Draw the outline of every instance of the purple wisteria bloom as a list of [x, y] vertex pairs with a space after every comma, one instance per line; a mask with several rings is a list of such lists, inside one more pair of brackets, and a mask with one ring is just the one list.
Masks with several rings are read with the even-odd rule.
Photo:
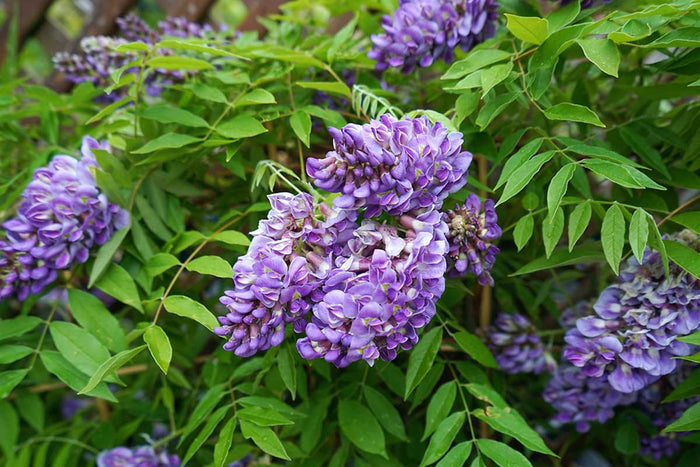
[[402, 236], [396, 227], [365, 219], [353, 233], [353, 237], [335, 260], [335, 267], [329, 272], [321, 290], [322, 296], [312, 309], [312, 320], [305, 326], [306, 337], [297, 341], [297, 350], [305, 359], [322, 358], [342, 368], [362, 358], [372, 365], [377, 358], [389, 361], [395, 358], [399, 349], [411, 349], [418, 340], [417, 330], [425, 326], [435, 314], [435, 303], [444, 290], [445, 254], [447, 250], [446, 227], [437, 211], [429, 211], [416, 217], [402, 216], [400, 223], [407, 232]]
[[[130, 71], [135, 71], [137, 64], [129, 65], [140, 57], [137, 53], [130, 51], [116, 51], [119, 46], [134, 41], [140, 41], [153, 46], [166, 36], [204, 39], [212, 37], [223, 31], [216, 31], [210, 25], [191, 22], [182, 17], [168, 17], [159, 23], [156, 29], [151, 28], [135, 14], [132, 13], [116, 20], [119, 31], [123, 37], [89, 36], [82, 39], [80, 44], [83, 54], [74, 54], [66, 52], [58, 52], [53, 59], [55, 68], [64, 75], [68, 81], [78, 84], [88, 80], [100, 89], [113, 84], [112, 72], [130, 65]], [[147, 92], [153, 96], [162, 93], [163, 86], [181, 81], [184, 76], [182, 72], [175, 70], [155, 69], [144, 80]], [[126, 96], [126, 89], [116, 89], [111, 94], [100, 96], [99, 101], [114, 102]], [[171, 54], [171, 51], [162, 49], [161, 54]]]
[[449, 275], [454, 276], [462, 276], [470, 272], [476, 275], [481, 285], [493, 285], [493, 280], [490, 273], [497, 255], [501, 250], [493, 244], [501, 237], [502, 230], [497, 223], [498, 219], [495, 210], [493, 200], [488, 199], [482, 204], [478, 196], [472, 193], [468, 197], [463, 206], [456, 205], [454, 209], [449, 211], [445, 214], [445, 220], [449, 228], [448, 239], [450, 243], [449, 255], [450, 263]]
[[[693, 351], [693, 346], [681, 342], [676, 338], [694, 332], [700, 325], [700, 281], [674, 263], [670, 263], [670, 275], [666, 277], [660, 254], [647, 248], [641, 265], [632, 257], [623, 266], [617, 282], [604, 290], [594, 305], [595, 314], [578, 319], [575, 328], [569, 331], [566, 336], [567, 346], [564, 350], [564, 356], [590, 376], [608, 375], [609, 382], [616, 390], [627, 393], [640, 390], [676, 369], [678, 360], [673, 357], [690, 355]], [[685, 230], [667, 237], [700, 251], [700, 241], [695, 233]]]
[[496, 0], [399, 0], [399, 6], [393, 16], [385, 15], [382, 19], [383, 33], [372, 36], [373, 47], [367, 56], [377, 61], [376, 69], [382, 71], [390, 67], [399, 68], [405, 73], [410, 73], [416, 66], [427, 67], [437, 60], [442, 59], [449, 63], [453, 60], [455, 47], [461, 47], [466, 52], [479, 43], [495, 35], [498, 13], [498, 4]]
[[[261, 221], [246, 255], [239, 257], [233, 269], [234, 290], [228, 290], [220, 300], [230, 311], [224, 316], [219, 317], [220, 325], [214, 332], [229, 339], [224, 347], [242, 358], [280, 344], [283, 340], [285, 323], [294, 323], [310, 310], [309, 295], [320, 286], [320, 282], [326, 275], [331, 266], [329, 255], [331, 246], [342, 234], [335, 225], [327, 228], [315, 216], [315, 206], [312, 196], [305, 194], [293, 195], [285, 192], [268, 196], [272, 207], [266, 220]], [[296, 323], [295, 328], [303, 328], [304, 323]]]
[[341, 129], [328, 128], [334, 140], [334, 150], [327, 153], [324, 159], [310, 158], [307, 163], [307, 172], [313, 179], [316, 186], [327, 191], [341, 194], [332, 201], [335, 208], [354, 210], [365, 208], [365, 217], [375, 217], [384, 212], [396, 216], [418, 209], [439, 209], [447, 196], [457, 191], [466, 183], [467, 171], [472, 159], [472, 154], [462, 150], [463, 136], [458, 132], [451, 132], [440, 123], [432, 124], [427, 117], [397, 119], [386, 113], [378, 119], [363, 125], [349, 124]]
[[563, 361], [554, 373], [543, 392], [543, 399], [551, 405], [558, 412], [552, 421], [556, 425], [568, 423], [574, 423], [577, 431], [583, 433], [589, 431], [591, 422], [603, 423], [614, 416], [614, 408], [620, 405], [628, 405], [636, 401], [636, 394], [627, 394], [617, 391], [610, 385], [605, 376], [597, 378], [587, 376], [579, 369]]
[[57, 278], [58, 272], [87, 261], [91, 248], [104, 244], [112, 235], [114, 231], [126, 226], [130, 220], [127, 211], [110, 202], [97, 186], [94, 172], [99, 167], [92, 150], [110, 150], [106, 142], [99, 142], [90, 137], [85, 137], [82, 143], [80, 160], [66, 155], [56, 155], [48, 166], [37, 169], [32, 180], [22, 194], [23, 199], [16, 216], [2, 223], [5, 238], [0, 240], [0, 300], [15, 294], [22, 301], [30, 294], [38, 293]]
[[101, 452], [98, 456], [97, 461], [97, 467], [179, 467], [181, 462], [178, 456], [169, 454], [163, 450], [157, 450], [150, 446], [141, 446], [133, 448], [123, 447], [118, 447]]
[[492, 324], [485, 331], [486, 343], [493, 353], [498, 364], [505, 372], [513, 374], [518, 373], [533, 373], [538, 374], [544, 371], [555, 371], [556, 363], [549, 352], [545, 349], [537, 330], [527, 317], [517, 313], [512, 314], [500, 313]]

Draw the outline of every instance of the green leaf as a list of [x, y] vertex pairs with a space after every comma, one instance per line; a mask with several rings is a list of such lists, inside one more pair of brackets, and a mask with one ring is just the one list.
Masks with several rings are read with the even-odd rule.
[[6, 319], [0, 320], [0, 340], [7, 339], [7, 338], [20, 336], [36, 328], [40, 324], [44, 322], [41, 319], [33, 316], [20, 316], [13, 319]]
[[193, 143], [201, 141], [202, 138], [171, 132], [161, 135], [135, 150], [131, 152], [134, 154], [147, 154], [159, 150], [180, 148]]
[[115, 232], [110, 239], [101, 246], [98, 251], [90, 273], [88, 284], [88, 288], [92, 288], [94, 284], [100, 277], [107, 267], [111, 264], [111, 260], [129, 231], [131, 227], [127, 226]]
[[14, 389], [25, 377], [29, 370], [27, 369], [18, 369], [16, 370], [12, 370], [0, 372], [0, 399], [5, 399]]
[[149, 259], [145, 266], [146, 271], [150, 277], [155, 277], [159, 275], [173, 267], [178, 266], [182, 263], [174, 255], [167, 253], [157, 253]]
[[456, 445], [437, 463], [436, 467], [449, 467], [466, 465], [466, 462], [470, 455], [472, 450], [473, 443], [471, 440], [462, 442]]
[[335, 81], [336, 82], [297, 82], [296, 85], [303, 88], [312, 89], [328, 93], [336, 94], [350, 98], [352, 94], [348, 86], [343, 83]]
[[543, 221], [542, 228], [543, 242], [545, 247], [546, 257], [549, 258], [560, 239], [564, 229], [564, 214], [562, 209], [558, 208], [555, 212], [554, 215], [548, 214]]
[[102, 108], [99, 112], [85, 122], [86, 125], [96, 122], [102, 119], [108, 115], [113, 115], [116, 110], [131, 102], [135, 99], [131, 96], [127, 96]]
[[338, 420], [343, 434], [358, 448], [363, 451], [380, 455], [386, 458], [384, 434], [378, 422], [372, 413], [363, 405], [356, 401], [341, 399], [338, 404]]
[[643, 254], [646, 246], [649, 234], [649, 228], [647, 219], [649, 215], [641, 208], [637, 208], [633, 214], [630, 222], [629, 231], [629, 242], [635, 257], [640, 264], [642, 263]]
[[700, 27], [686, 27], [674, 30], [657, 39], [649, 44], [645, 45], [645, 47], [654, 48], [679, 47], [690, 47], [697, 48], [700, 44]]
[[577, 17], [580, 12], [580, 3], [575, 1], [574, 2], [570, 2], [566, 5], [555, 9], [547, 17], [551, 31], [557, 31], [568, 25]]
[[[68, 386], [77, 392], [88, 386], [88, 376], [83, 373], [67, 361], [59, 352], [45, 350], [40, 353], [40, 357], [43, 364], [48, 371], [55, 375]], [[99, 379], [85, 391], [79, 393], [101, 398], [113, 402], [118, 402], [105, 383]]]
[[183, 464], [185, 464], [192, 458], [214, 431], [217, 426], [226, 415], [229, 410], [228, 406], [220, 408], [211, 415], [202, 429], [193, 440], [187, 451], [183, 460]]
[[229, 452], [233, 439], [233, 437], [237, 423], [236, 418], [232, 417], [231, 416], [219, 433], [219, 439], [218, 439], [214, 449], [214, 467], [223, 467]]
[[515, 410], [509, 407], [489, 407], [485, 409], [477, 409], [473, 411], [473, 415], [485, 422], [495, 430], [499, 432], [515, 438], [524, 446], [528, 449], [549, 455], [556, 455], [546, 445], [538, 433], [531, 428], [523, 417]]
[[585, 231], [591, 219], [592, 211], [591, 203], [588, 200], [583, 203], [576, 206], [570, 215], [568, 228], [569, 252], [571, 252], [577, 242]]
[[406, 434], [403, 421], [398, 411], [391, 402], [380, 392], [365, 384], [364, 389], [365, 398], [370, 408], [383, 428], [389, 433], [395, 436], [402, 441], [409, 441]]
[[553, 157], [555, 151], [548, 151], [538, 155], [527, 161], [514, 171], [508, 178], [501, 197], [495, 206], [502, 204], [520, 192], [532, 179], [539, 171], [543, 165]]
[[213, 65], [207, 61], [190, 57], [178, 56], [162, 56], [149, 59], [146, 63], [147, 66], [153, 68], [159, 68], [169, 70], [195, 70], [214, 69]]
[[577, 39], [576, 41], [582, 49], [586, 57], [602, 71], [610, 76], [618, 77], [618, 70], [620, 62], [620, 56], [617, 47], [613, 41], [609, 39], [603, 39], [587, 38], [585, 39]]
[[544, 115], [550, 120], [557, 120], [572, 121], [586, 123], [605, 128], [605, 126], [594, 112], [587, 107], [580, 105], [566, 102], [564, 103], [560, 103], [546, 109], [545, 108]]
[[498, 365], [491, 352], [481, 340], [473, 334], [463, 331], [459, 331], [454, 336], [455, 341], [462, 350], [483, 366], [491, 368], [498, 368]]
[[604, 258], [601, 249], [601, 244], [598, 242], [590, 242], [572, 251], [565, 249], [556, 250], [551, 254], [549, 258], [543, 257], [534, 260], [517, 270], [512, 276], [516, 276], [552, 268], [580, 264], [588, 264], [597, 262]]
[[184, 440], [207, 418], [219, 403], [228, 393], [226, 384], [222, 383], [209, 389], [206, 393], [200, 400], [192, 412], [183, 430], [183, 434], [178, 444], [178, 447], [183, 444]]
[[251, 116], [247, 115], [239, 115], [222, 123], [216, 127], [215, 131], [224, 137], [232, 139], [249, 138], [267, 132], [267, 129], [257, 120]]
[[507, 59], [511, 57], [512, 53], [496, 49], [483, 49], [470, 52], [466, 58], [456, 61], [441, 78], [442, 80], [458, 79], [474, 71], [478, 70], [487, 66]]
[[289, 121], [292, 128], [297, 137], [303, 142], [305, 146], [309, 147], [310, 145], [311, 119], [308, 113], [300, 110], [296, 112], [290, 117]]
[[439, 349], [442, 339], [442, 328], [438, 327], [432, 329], [424, 335], [416, 346], [411, 352], [409, 358], [408, 368], [406, 372], [406, 384], [404, 400], [408, 398], [409, 395], [421, 381], [432, 366]]
[[96, 282], [96, 287], [125, 304], [133, 307], [142, 313], [144, 313], [139, 294], [134, 281], [129, 274], [129, 273], [116, 263], [112, 263], [102, 277]]
[[60, 321], [53, 321], [50, 326], [50, 332], [55, 345], [64, 358], [73, 365], [87, 375], [92, 375], [104, 362], [110, 358], [109, 350], [95, 337], [84, 329], [79, 327], [74, 324]]
[[161, 327], [157, 325], [149, 326], [144, 333], [143, 337], [153, 358], [164, 374], [167, 374], [171, 359], [172, 359], [172, 347], [169, 339], [167, 335]]
[[222, 49], [209, 46], [186, 39], [164, 39], [159, 42], [155, 48], [180, 49], [218, 56], [224, 56], [232, 58], [237, 58], [247, 60], [247, 59], [241, 56]]
[[671, 217], [671, 221], [690, 229], [697, 233], [700, 233], [700, 211], [693, 211], [691, 212], [687, 212], [681, 213]]
[[254, 423], [260, 426], [294, 425], [294, 422], [285, 416], [272, 409], [253, 406], [251, 407], [247, 407], [237, 410], [237, 416], [242, 420], [246, 420]]
[[645, 137], [635, 132], [627, 126], [623, 126], [619, 131], [622, 138], [626, 145], [630, 148], [646, 163], [651, 167], [656, 170], [669, 180], [671, 176], [666, 166], [660, 153], [650, 144], [646, 141]]
[[22, 391], [17, 396], [17, 405], [21, 417], [38, 432], [42, 432], [45, 425], [45, 409], [41, 398], [35, 393]]
[[203, 118], [186, 110], [168, 105], [158, 105], [146, 107], [141, 114], [142, 117], [160, 122], [161, 123], [175, 123], [190, 127], [197, 127], [206, 128], [210, 126]]
[[231, 230], [227, 230], [215, 234], [211, 236], [211, 240], [228, 244], [232, 245], [249, 246], [250, 242], [249, 238], [241, 232]]
[[557, 138], [566, 144], [568, 144], [566, 150], [579, 154], [619, 163], [625, 165], [641, 168], [645, 167], [620, 154], [607, 148], [582, 143], [576, 140], [568, 138]]
[[669, 259], [691, 274], [696, 278], [700, 279], [700, 253], [693, 249], [681, 243], [669, 240], [663, 240]]
[[[665, 403], [685, 399], [700, 394], [700, 368], [696, 368], [677, 386], [673, 390], [662, 402]], [[696, 338], [700, 343], [700, 334]], [[680, 340], [683, 341], [682, 337]]]
[[518, 39], [535, 44], [542, 44], [549, 34], [549, 25], [548, 20], [543, 18], [518, 16], [506, 13], [505, 15], [507, 19], [507, 27], [512, 34]]
[[194, 320], [211, 330], [219, 326], [218, 320], [206, 307], [186, 296], [175, 296], [167, 296], [163, 302], [164, 306], [168, 312], [177, 315]]
[[433, 395], [428, 405], [426, 413], [426, 419], [424, 431], [421, 441], [423, 441], [437, 429], [439, 423], [444, 420], [451, 411], [453, 405], [456, 398], [457, 386], [454, 380], [442, 385]]
[[231, 278], [233, 274], [231, 265], [224, 259], [218, 256], [203, 256], [196, 258], [186, 265], [186, 270], [209, 275], [221, 278]]
[[221, 103], [228, 103], [228, 100], [226, 96], [221, 90], [216, 87], [206, 85], [202, 83], [195, 83], [187, 87], [191, 89], [195, 96], [196, 96], [200, 99], [212, 102]]
[[105, 307], [104, 303], [92, 294], [85, 292], [81, 290], [72, 288], [68, 290], [68, 301], [71, 313], [77, 322], [94, 336], [109, 349], [116, 352], [123, 351], [126, 347], [126, 341], [124, 332], [117, 318]]
[[142, 216], [144, 222], [151, 231], [159, 238], [165, 242], [169, 241], [174, 236], [162, 220], [156, 211], [146, 199], [144, 196], [138, 195], [135, 199], [137, 207]]
[[687, 431], [700, 430], [700, 402], [697, 402], [689, 408], [675, 421], [668, 426], [664, 428], [662, 432], [666, 433], [668, 432]]
[[456, 412], [440, 422], [435, 432], [431, 437], [429, 444], [425, 452], [420, 465], [424, 466], [435, 462], [443, 456], [447, 452], [455, 438], [459, 430], [462, 426], [465, 420], [465, 412]]
[[608, 262], [617, 276], [619, 270], [619, 264], [621, 260], [625, 241], [625, 220], [621, 209], [617, 204], [613, 204], [608, 210], [604, 217], [601, 229], [601, 240], [605, 257]]
[[70, 386], [81, 394], [92, 394], [92, 390], [99, 385], [104, 385], [101, 382], [104, 378], [121, 367], [132, 359], [147, 347], [146, 344], [132, 349], [123, 351], [113, 356], [103, 363], [91, 377], [88, 381], [76, 387]]
[[630, 166], [627, 166], [602, 160], [589, 159], [582, 162], [587, 169], [607, 178], [618, 185], [629, 188], [641, 189], [646, 187], [661, 190], [665, 190], [665, 188], [655, 182], [638, 170]]
[[481, 71], [480, 75], [482, 91], [484, 95], [489, 92], [494, 87], [506, 79], [510, 74], [513, 68], [513, 63], [509, 61], [505, 64], [495, 65]]
[[479, 99], [479, 93], [472, 91], [466, 91], [457, 98], [455, 102], [455, 114], [453, 118], [453, 124], [458, 128], [467, 116], [471, 115], [478, 107]]
[[508, 407], [508, 405], [498, 392], [490, 386], [487, 386], [488, 382], [484, 380], [484, 384], [470, 383], [465, 386], [469, 393], [479, 400], [485, 402], [489, 405], [504, 409]]
[[273, 430], [267, 427], [261, 427], [252, 423], [242, 420], [240, 421], [243, 436], [247, 439], [252, 439], [257, 446], [265, 452], [275, 457], [287, 460], [291, 460], [281, 442]]
[[568, 163], [559, 170], [552, 179], [549, 185], [547, 193], [547, 203], [549, 216], [559, 208], [560, 203], [567, 191], [569, 182], [573, 176], [576, 166], [574, 163]]
[[639, 433], [637, 427], [634, 423], [627, 421], [622, 423], [621, 423], [616, 432], [614, 439], [614, 445], [617, 451], [626, 455], [636, 455], [641, 447]]
[[294, 400], [296, 396], [297, 380], [297, 372], [294, 357], [289, 346], [281, 348], [278, 355], [278, 368], [282, 379], [285, 385], [290, 392]]
[[250, 105], [271, 104], [275, 104], [276, 100], [273, 94], [268, 91], [264, 89], [259, 88], [255, 88], [247, 93], [236, 102], [236, 106], [239, 107]]
[[497, 465], [501, 467], [532, 467], [532, 465], [524, 455], [505, 444], [501, 442], [489, 439], [478, 439], [476, 441], [479, 451], [488, 458], [492, 460]]
[[650, 215], [648, 218], [649, 230], [651, 234], [649, 237], [648, 242], [649, 246], [654, 249], [660, 253], [664, 269], [666, 276], [670, 275], [669, 266], [669, 261], [668, 256], [665, 245], [663, 241], [657, 225], [653, 218]]
[[528, 214], [520, 219], [517, 223], [514, 229], [513, 234], [514, 239], [516, 246], [519, 251], [525, 246], [531, 237], [533, 233], [534, 229], [534, 219], [532, 215]]
[[0, 403], [0, 445], [5, 455], [5, 459], [12, 459], [18, 440], [20, 430], [19, 419], [15, 411], [9, 402], [2, 400]]
[[0, 364], [7, 364], [12, 363], [23, 358], [32, 353], [33, 353], [34, 349], [30, 347], [22, 345], [6, 345], [0, 347]]

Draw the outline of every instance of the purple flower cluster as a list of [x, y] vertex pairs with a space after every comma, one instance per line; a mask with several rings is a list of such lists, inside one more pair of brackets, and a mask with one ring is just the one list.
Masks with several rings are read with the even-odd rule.
[[97, 467], [179, 467], [182, 463], [177, 455], [171, 455], [163, 450], [157, 450], [150, 446], [140, 446], [135, 448], [121, 447], [117, 447], [100, 453], [97, 459]]
[[627, 394], [617, 391], [610, 385], [605, 376], [597, 378], [588, 377], [579, 369], [567, 363], [562, 363], [553, 374], [543, 393], [543, 399], [551, 405], [558, 412], [552, 421], [556, 424], [574, 423], [577, 431], [582, 433], [590, 430], [590, 422], [596, 422], [603, 423], [614, 416], [614, 408], [620, 405], [628, 405], [636, 401], [636, 394]]
[[127, 225], [129, 221], [128, 213], [117, 205], [110, 202], [97, 186], [93, 172], [98, 166], [92, 149], [110, 150], [106, 142], [101, 143], [89, 137], [84, 137], [81, 149], [82, 156], [79, 160], [67, 155], [56, 155], [48, 166], [36, 170], [32, 180], [23, 193], [23, 199], [16, 216], [2, 224], [5, 238], [0, 239], [0, 300], [15, 294], [22, 301], [30, 294], [38, 293], [57, 278], [58, 272], [87, 261], [91, 247], [105, 243], [115, 231]]
[[[444, 290], [448, 228], [439, 210], [445, 197], [464, 186], [471, 154], [461, 150], [462, 134], [449, 132], [440, 124], [432, 125], [426, 118], [397, 120], [389, 116], [362, 126], [352, 124], [333, 132], [336, 150], [329, 152], [325, 159], [308, 161], [308, 171], [318, 187], [341, 194], [333, 199], [333, 207], [316, 203], [309, 194], [278, 194], [270, 196], [271, 210], [255, 232], [247, 254], [239, 258], [233, 269], [235, 290], [227, 291], [220, 301], [229, 309], [214, 332], [229, 339], [224, 348], [245, 357], [278, 344], [284, 339], [285, 324], [292, 323], [295, 332], [306, 334], [296, 342], [297, 350], [306, 359], [323, 358], [341, 368], [361, 359], [371, 364], [378, 358], [392, 361], [400, 348], [409, 349], [418, 342], [418, 330], [426, 325], [435, 314], [435, 303]], [[385, 221], [373, 219], [384, 213]]]
[[334, 141], [334, 150], [327, 153], [325, 159], [308, 159], [307, 170], [317, 187], [333, 193], [341, 193], [334, 201], [334, 207], [341, 209], [365, 209], [365, 217], [375, 217], [384, 212], [396, 216], [418, 209], [439, 209], [447, 196], [465, 185], [472, 154], [462, 150], [462, 133], [450, 132], [440, 123], [432, 124], [427, 117], [397, 119], [385, 113], [379, 119], [363, 125], [349, 124], [341, 129], [329, 128]]
[[546, 351], [534, 325], [523, 315], [516, 313], [512, 314], [500, 313], [492, 324], [485, 331], [486, 343], [493, 353], [499, 366], [507, 373], [533, 373], [538, 374], [544, 371], [554, 371], [556, 364], [550, 353]]
[[497, 15], [498, 4], [496, 0], [399, 0], [399, 6], [393, 16], [385, 15], [382, 20], [384, 33], [372, 36], [373, 49], [368, 53], [368, 57], [377, 61], [376, 70], [383, 71], [390, 67], [400, 68], [403, 73], [410, 73], [416, 66], [427, 67], [440, 58], [449, 63], [454, 57], [454, 50], [458, 46], [467, 51], [495, 34], [497, 23]]
[[[700, 325], [700, 279], [695, 278], [675, 264], [671, 263], [669, 277], [665, 274], [660, 254], [647, 248], [641, 265], [634, 258], [630, 258], [623, 267], [617, 282], [604, 290], [593, 307], [596, 314], [578, 319], [575, 328], [567, 332], [564, 356], [589, 377], [598, 377], [608, 374], [608, 379], [613, 388], [622, 392], [629, 393], [640, 390], [676, 369], [677, 361], [674, 357], [691, 355], [693, 347], [679, 341], [677, 337], [687, 335], [697, 330]], [[700, 251], [700, 241], [696, 233], [686, 230], [668, 237]]]
[[445, 220], [449, 228], [448, 239], [450, 243], [449, 257], [451, 266], [449, 272], [451, 276], [462, 276], [470, 272], [476, 275], [481, 285], [493, 285], [493, 280], [490, 273], [496, 257], [500, 250], [493, 242], [501, 238], [502, 230], [497, 223], [498, 219], [495, 210], [493, 200], [487, 199], [483, 204], [477, 195], [471, 193], [463, 206], [456, 205], [454, 209], [449, 211], [445, 214]]
[[[169, 17], [159, 23], [156, 29], [150, 28], [144, 21], [134, 14], [130, 14], [116, 21], [123, 38], [100, 36], [89, 36], [82, 39], [81, 44], [82, 54], [72, 54], [64, 51], [56, 54], [53, 59], [55, 68], [64, 75], [68, 81], [78, 84], [90, 80], [97, 88], [103, 88], [112, 84], [112, 72], [128, 65], [139, 57], [137, 53], [126, 51], [116, 51], [117, 47], [132, 41], [140, 41], [150, 45], [156, 44], [165, 36], [206, 38], [216, 33], [210, 25], [202, 25], [188, 21], [183, 17]], [[173, 83], [183, 78], [182, 72], [162, 69], [157, 69], [145, 78], [146, 89], [152, 95], [159, 95], [164, 85]], [[114, 102], [124, 97], [126, 90], [116, 90], [107, 96], [101, 96], [101, 101]]]

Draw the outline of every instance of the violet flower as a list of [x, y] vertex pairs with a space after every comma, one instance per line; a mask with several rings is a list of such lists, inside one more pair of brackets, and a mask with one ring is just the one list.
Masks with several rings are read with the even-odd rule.
[[181, 462], [178, 456], [169, 454], [163, 450], [157, 450], [150, 446], [141, 446], [133, 448], [123, 447], [118, 447], [101, 452], [98, 456], [97, 461], [97, 467], [180, 467]]
[[544, 371], [554, 371], [556, 364], [550, 353], [546, 351], [534, 325], [523, 315], [516, 313], [512, 314], [500, 313], [492, 325], [488, 326], [485, 332], [486, 343], [494, 355], [499, 366], [507, 373], [533, 373], [538, 374]]

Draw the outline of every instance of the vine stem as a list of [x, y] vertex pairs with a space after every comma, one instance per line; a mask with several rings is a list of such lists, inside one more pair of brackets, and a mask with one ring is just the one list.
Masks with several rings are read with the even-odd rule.
[[239, 221], [249, 213], [245, 212], [223, 225], [207, 238], [194, 250], [180, 267], [169, 284], [160, 301], [151, 325], [155, 325], [163, 308], [164, 301], [169, 295], [172, 289], [183, 271], [186, 267], [209, 242], [213, 236], [225, 230]]
[[672, 211], [656, 225], [659, 227], [671, 218], [678, 213], [683, 210], [700, 200], [700, 195], [697, 195], [684, 203]]

